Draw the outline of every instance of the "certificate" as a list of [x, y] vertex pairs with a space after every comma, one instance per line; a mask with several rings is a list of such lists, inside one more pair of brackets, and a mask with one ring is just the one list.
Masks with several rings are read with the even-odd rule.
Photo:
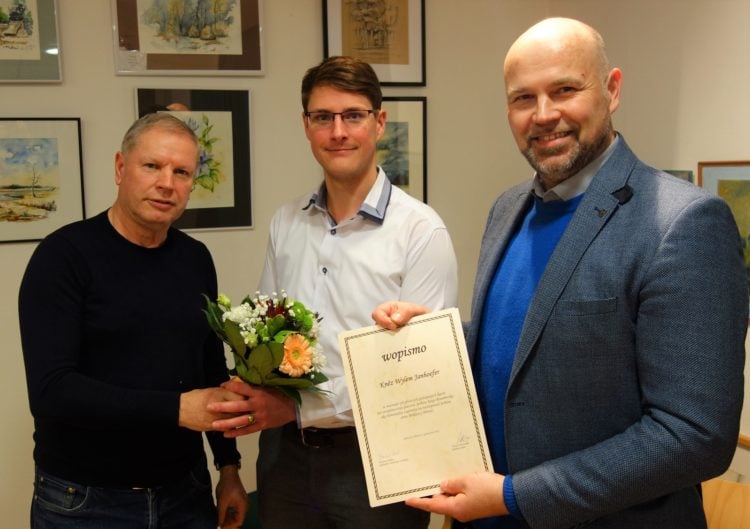
[[492, 467], [458, 311], [454, 308], [417, 317], [395, 332], [375, 326], [339, 333], [339, 340], [366, 478], [370, 505], [374, 507], [401, 501], [409, 497], [430, 495], [439, 492], [439, 483], [444, 479], [473, 472], [492, 471]]

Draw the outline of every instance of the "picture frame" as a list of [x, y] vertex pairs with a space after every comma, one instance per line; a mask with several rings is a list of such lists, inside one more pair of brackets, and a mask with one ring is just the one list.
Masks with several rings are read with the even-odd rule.
[[14, 242], [37, 241], [64, 225], [85, 218], [80, 118], [0, 118], [0, 206], [0, 242]]
[[175, 227], [187, 230], [235, 229], [252, 227], [250, 128], [250, 91], [244, 90], [164, 89], [136, 88], [136, 106], [138, 118], [150, 112], [164, 111], [169, 112], [189, 124], [198, 137], [201, 150], [201, 159], [188, 205], [182, 216], [174, 223]]
[[[259, 76], [264, 74], [262, 36], [262, 0], [228, 0], [225, 4], [225, 10], [218, 15], [219, 20], [205, 25], [197, 24], [195, 20], [210, 20], [210, 18], [193, 16], [189, 9], [197, 7], [196, 0], [181, 0], [185, 10], [179, 19], [161, 16], [159, 0], [111, 0], [115, 71], [119, 75]], [[148, 23], [150, 17], [158, 22]]]
[[349, 0], [323, 0], [324, 57], [343, 55], [353, 56], [368, 62], [373, 68], [383, 86], [426, 86], [425, 50], [425, 0], [380, 0], [368, 3], [368, 7], [363, 7]]
[[392, 97], [388, 96], [383, 98], [382, 109], [386, 111], [386, 129], [383, 137], [377, 144], [377, 163], [382, 167], [392, 183], [419, 200], [427, 203], [427, 158], [426, 97], [422, 96]]
[[734, 216], [743, 243], [745, 264], [748, 270], [748, 278], [750, 278], [750, 244], [746, 244], [750, 241], [750, 199], [750, 161], [711, 161], [698, 163], [697, 184], [724, 199], [728, 204]]
[[[6, 23], [0, 23], [0, 33], [3, 37], [0, 41], [0, 83], [62, 83], [61, 55], [59, 39], [57, 0], [27, 0], [20, 8], [10, 0], [0, 0], [0, 9], [11, 19]], [[14, 16], [19, 18], [13, 21]]]
[[694, 184], [694, 177], [693, 172], [694, 171], [690, 170], [665, 169], [664, 170], [665, 172], [674, 176], [681, 179]]

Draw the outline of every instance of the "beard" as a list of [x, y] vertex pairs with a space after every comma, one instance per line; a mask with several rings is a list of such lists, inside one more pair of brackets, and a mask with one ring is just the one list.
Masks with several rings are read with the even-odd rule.
[[576, 141], [565, 158], [555, 161], [549, 159], [564, 153], [566, 146], [552, 148], [535, 151], [529, 141], [529, 146], [521, 151], [529, 163], [536, 171], [544, 182], [550, 182], [559, 183], [574, 175], [599, 156], [606, 148], [613, 132], [612, 125], [610, 121], [591, 142]]

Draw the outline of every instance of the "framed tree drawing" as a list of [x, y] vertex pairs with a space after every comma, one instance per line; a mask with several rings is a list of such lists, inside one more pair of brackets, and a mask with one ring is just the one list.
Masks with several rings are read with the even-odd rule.
[[0, 83], [21, 82], [61, 82], [62, 78], [56, 0], [0, 0]]
[[115, 63], [116, 74], [123, 75], [218, 75], [230, 76], [263, 74], [262, 53], [261, 0], [170, 0], [112, 0], [112, 10]]
[[356, 57], [370, 63], [383, 86], [425, 86], [425, 0], [375, 0], [364, 2], [349, 0], [323, 0], [324, 56], [346, 55]]
[[80, 118], [0, 118], [0, 242], [38, 241], [53, 231], [67, 224], [84, 218], [84, 210]]
[[383, 169], [391, 182], [419, 200], [427, 203], [427, 163], [426, 140], [426, 98], [421, 96], [412, 97], [384, 97], [382, 107], [386, 112], [386, 131], [377, 145], [377, 162]]
[[195, 132], [200, 144], [200, 161], [192, 193], [186, 211], [173, 225], [178, 228], [189, 229], [247, 228], [252, 226], [250, 134], [250, 111], [249, 90], [140, 89], [136, 89], [137, 111], [139, 117], [151, 112], [166, 111], [185, 121]]

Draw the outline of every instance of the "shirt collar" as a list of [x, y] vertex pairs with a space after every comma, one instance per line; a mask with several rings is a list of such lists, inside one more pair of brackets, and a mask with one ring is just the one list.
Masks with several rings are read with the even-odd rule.
[[549, 190], [544, 190], [538, 173], [534, 174], [533, 187], [534, 194], [545, 202], [556, 200], [561, 200], [566, 201], [585, 192], [588, 188], [594, 176], [610, 157], [619, 141], [619, 133], [603, 153], [587, 165], [577, 173], [561, 182]]
[[[378, 165], [378, 174], [376, 180], [362, 204], [361, 204], [357, 214], [364, 218], [369, 219], [379, 224], [383, 223], [390, 198], [392, 190], [392, 185], [382, 168]], [[325, 184], [325, 180], [321, 184], [317, 191], [312, 194], [307, 204], [302, 210], [308, 210], [311, 206], [327, 215], [327, 197]]]

